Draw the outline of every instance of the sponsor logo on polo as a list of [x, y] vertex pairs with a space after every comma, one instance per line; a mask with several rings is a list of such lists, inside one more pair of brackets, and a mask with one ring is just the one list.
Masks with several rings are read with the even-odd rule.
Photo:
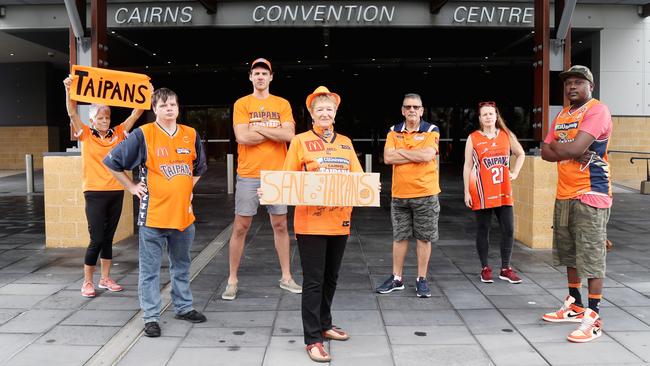
[[176, 151], [178, 154], [190, 154], [191, 152], [191, 150], [186, 148], [177, 148]]
[[169, 155], [169, 151], [168, 153], [167, 147], [158, 147], [156, 150], [156, 156], [159, 157], [168, 157]]
[[306, 147], [308, 151], [313, 152], [319, 151], [323, 151], [326, 149], [322, 140], [311, 140], [305, 142]]

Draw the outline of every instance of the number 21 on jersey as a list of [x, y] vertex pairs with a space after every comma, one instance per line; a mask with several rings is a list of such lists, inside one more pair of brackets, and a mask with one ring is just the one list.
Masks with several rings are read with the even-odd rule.
[[492, 174], [492, 179], [494, 185], [503, 183], [504, 175], [504, 167], [502, 166], [497, 166], [499, 167], [494, 167], [490, 169], [490, 170]]

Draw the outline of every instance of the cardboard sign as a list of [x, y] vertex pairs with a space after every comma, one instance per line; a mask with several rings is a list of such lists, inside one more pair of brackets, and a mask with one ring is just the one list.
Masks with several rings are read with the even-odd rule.
[[92, 67], [77, 65], [72, 65], [72, 84], [70, 88], [70, 96], [72, 100], [84, 102], [114, 106], [148, 110], [151, 106], [151, 100], [150, 79], [147, 75]]
[[322, 172], [286, 171], [260, 171], [262, 196], [260, 203], [266, 205], [292, 205], [321, 206], [365, 206], [380, 207], [380, 173], [344, 173]]

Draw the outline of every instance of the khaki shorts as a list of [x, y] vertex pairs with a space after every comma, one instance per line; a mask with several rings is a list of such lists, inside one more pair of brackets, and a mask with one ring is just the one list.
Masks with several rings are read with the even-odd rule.
[[588, 278], [604, 278], [606, 269], [606, 227], [610, 214], [610, 209], [596, 208], [587, 205], [577, 199], [555, 200], [553, 224], [553, 255], [554, 265], [576, 268], [578, 275], [581, 279]]

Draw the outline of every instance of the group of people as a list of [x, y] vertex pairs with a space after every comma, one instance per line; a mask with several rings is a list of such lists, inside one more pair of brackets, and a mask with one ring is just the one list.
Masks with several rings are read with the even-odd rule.
[[[139, 297], [144, 316], [144, 336], [160, 337], [160, 269], [163, 249], [169, 253], [174, 317], [192, 322], [203, 322], [207, 318], [193, 307], [189, 280], [190, 250], [194, 237], [192, 189], [207, 169], [205, 154], [196, 130], [177, 123], [179, 109], [178, 96], [167, 88], [154, 90], [151, 104], [157, 120], [141, 126], [125, 137], [143, 111], [137, 109], [120, 125], [110, 129], [110, 108], [103, 106], [90, 107], [90, 127], [83, 124], [77, 115], [75, 102], [68, 97], [68, 114], [82, 144], [84, 194], [91, 241], [86, 254], [82, 296], [95, 297], [93, 271], [99, 256], [103, 269], [98, 287], [118, 292], [123, 288], [110, 278], [111, 246], [123, 199], [122, 186], [139, 198]], [[601, 322], [598, 314], [605, 268], [605, 231], [612, 200], [607, 151], [612, 121], [606, 106], [591, 97], [593, 77], [585, 66], [575, 66], [560, 74], [570, 106], [564, 109], [554, 121], [541, 153], [544, 160], [558, 162], [558, 192], [555, 209], [553, 251], [555, 264], [567, 267], [569, 294], [559, 310], [542, 316], [549, 322], [580, 322], [581, 326], [567, 337], [572, 342], [586, 342], [601, 336]], [[260, 205], [260, 170], [363, 172], [351, 140], [335, 131], [335, 119], [342, 98], [324, 86], [317, 87], [305, 100], [313, 122], [311, 130], [297, 134], [289, 101], [269, 93], [273, 72], [271, 62], [261, 58], [251, 62], [249, 76], [254, 92], [237, 100], [233, 109], [233, 127], [238, 145], [238, 159], [234, 222], [229, 244], [229, 277], [221, 299], [235, 301], [239, 290], [238, 272], [248, 231]], [[435, 125], [423, 120], [424, 106], [419, 94], [405, 94], [400, 108], [404, 119], [389, 129], [384, 150], [384, 162], [393, 166], [391, 210], [393, 272], [375, 291], [382, 294], [405, 289], [403, 269], [410, 237], [415, 237], [417, 258], [416, 297], [427, 298], [431, 296], [427, 275], [432, 243], [438, 240], [439, 195], [438, 149], [440, 132]], [[302, 296], [301, 312], [307, 355], [316, 362], [332, 360], [322, 343], [326, 340], [347, 340], [351, 335], [332, 324], [331, 306], [351, 225], [352, 207], [295, 206], [294, 226], [302, 269], [302, 286], [295, 282], [290, 269], [290, 244], [286, 205], [267, 205], [281, 271], [278, 287]], [[498, 278], [515, 284], [523, 282], [510, 264], [514, 241], [513, 202], [511, 181], [517, 178], [524, 162], [524, 150], [514, 134], [508, 129], [495, 102], [483, 102], [478, 105], [479, 128], [467, 138], [463, 175], [465, 204], [476, 213], [476, 247], [481, 266], [480, 280], [485, 283], [494, 282], [488, 260], [489, 235], [493, 213], [501, 229], [501, 265]], [[580, 295], [581, 280], [587, 277], [589, 286], [588, 308], [583, 305]], [[139, 180], [133, 181], [123, 171], [139, 168]], [[72, 79], [64, 80], [67, 92]]]

